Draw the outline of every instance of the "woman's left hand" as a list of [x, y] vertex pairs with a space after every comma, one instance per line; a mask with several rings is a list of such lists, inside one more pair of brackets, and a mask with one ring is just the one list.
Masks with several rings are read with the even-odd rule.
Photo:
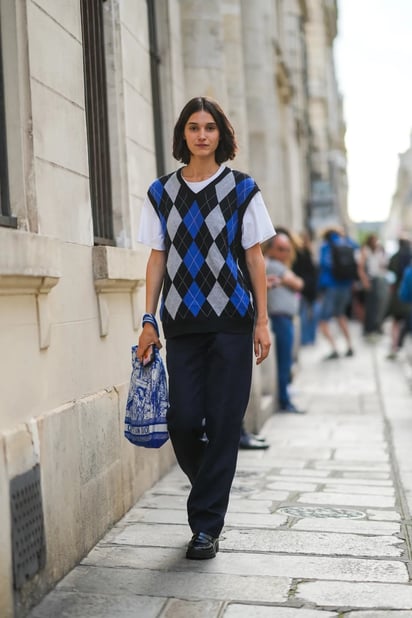
[[271, 341], [269, 328], [267, 323], [263, 324], [258, 324], [258, 322], [255, 326], [254, 335], [254, 351], [256, 359], [256, 364], [258, 365], [262, 363], [262, 361], [266, 359], [269, 353], [271, 345]]

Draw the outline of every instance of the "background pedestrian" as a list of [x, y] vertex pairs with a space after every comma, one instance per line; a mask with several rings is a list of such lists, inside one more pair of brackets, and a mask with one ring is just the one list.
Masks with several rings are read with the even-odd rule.
[[334, 248], [349, 249], [348, 254], [355, 251], [357, 245], [353, 240], [345, 236], [342, 228], [328, 228], [323, 234], [323, 242], [320, 248], [319, 259], [319, 280], [318, 284], [322, 295], [321, 302], [319, 328], [322, 333], [329, 343], [332, 349], [324, 360], [330, 360], [340, 358], [334, 337], [330, 328], [330, 319], [335, 318], [341, 332], [345, 338], [347, 347], [345, 356], [352, 356], [354, 352], [351, 340], [346, 313], [350, 304], [352, 287], [357, 275], [355, 266], [347, 260], [349, 268], [344, 277], [338, 272], [336, 261], [334, 257]]
[[277, 234], [265, 248], [267, 282], [268, 288], [268, 311], [272, 330], [275, 336], [275, 351], [276, 355], [279, 407], [279, 411], [297, 413], [301, 412], [291, 401], [288, 389], [291, 378], [293, 359], [294, 329], [294, 318], [297, 314], [299, 309], [299, 297], [298, 292], [302, 290], [304, 284], [303, 280], [293, 273], [288, 266], [292, 249], [290, 239], [284, 234]]
[[365, 292], [364, 301], [363, 334], [367, 337], [382, 333], [382, 323], [385, 316], [389, 297], [389, 287], [387, 279], [387, 257], [383, 248], [375, 234], [369, 234], [361, 248], [359, 263], [359, 274], [361, 282]]

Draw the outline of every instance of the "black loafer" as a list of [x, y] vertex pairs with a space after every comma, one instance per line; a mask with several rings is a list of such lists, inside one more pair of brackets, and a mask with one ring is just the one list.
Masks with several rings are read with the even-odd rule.
[[206, 533], [201, 532], [193, 534], [191, 541], [189, 542], [186, 554], [186, 558], [195, 560], [210, 559], [215, 557], [219, 549], [219, 539], [211, 536]]
[[240, 437], [239, 446], [240, 449], [249, 450], [260, 450], [269, 448], [269, 444], [263, 440], [251, 434], [245, 434]]
[[297, 408], [292, 404], [288, 404], [288, 405], [282, 408], [280, 408], [279, 412], [282, 413], [288, 413], [301, 414], [305, 414], [305, 411]]

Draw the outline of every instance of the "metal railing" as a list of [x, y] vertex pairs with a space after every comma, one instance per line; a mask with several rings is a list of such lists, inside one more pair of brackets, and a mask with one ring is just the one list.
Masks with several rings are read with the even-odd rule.
[[12, 216], [10, 208], [9, 186], [8, 177], [7, 143], [5, 115], [4, 88], [3, 71], [1, 42], [1, 36], [0, 39], [0, 226], [3, 226], [17, 228], [17, 218]]
[[85, 93], [88, 146], [90, 189], [95, 244], [114, 245], [110, 156], [109, 137], [104, 36], [102, 6], [102, 0], [81, 0]]

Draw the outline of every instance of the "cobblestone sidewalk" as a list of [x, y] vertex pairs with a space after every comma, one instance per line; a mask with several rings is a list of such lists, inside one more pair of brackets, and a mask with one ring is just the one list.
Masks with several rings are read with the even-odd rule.
[[322, 362], [323, 346], [302, 350], [294, 398], [308, 413], [303, 416], [274, 414], [262, 431], [272, 446], [266, 451], [241, 451], [229, 511], [218, 554], [215, 560], [198, 562], [183, 558], [190, 533], [186, 521], [185, 502], [189, 484], [177, 468], [156, 484], [71, 573], [31, 612], [31, 618], [329, 618], [346, 616], [352, 618], [412, 617], [412, 588], [410, 584], [412, 484], [412, 394], [398, 363], [385, 360], [385, 342], [367, 346], [358, 336], [355, 357]]

